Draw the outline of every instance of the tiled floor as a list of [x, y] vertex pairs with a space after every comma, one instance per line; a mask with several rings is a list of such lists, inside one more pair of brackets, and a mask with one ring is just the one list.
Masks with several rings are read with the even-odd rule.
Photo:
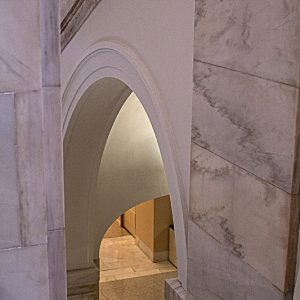
[[130, 235], [125, 235], [124, 231], [122, 236], [110, 238], [104, 238], [101, 244], [100, 257], [101, 266], [100, 267], [100, 299], [119, 300], [154, 300], [164, 299], [164, 280], [168, 278], [173, 278], [177, 276], [177, 269], [169, 262], [153, 263], [135, 244], [135, 239]]

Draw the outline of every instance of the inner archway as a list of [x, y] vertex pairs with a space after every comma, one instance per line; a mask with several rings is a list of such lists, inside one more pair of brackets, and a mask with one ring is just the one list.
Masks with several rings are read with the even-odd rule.
[[[97, 45], [86, 54], [75, 70], [64, 93], [63, 100], [64, 126], [64, 153], [65, 175], [67, 258], [68, 278], [68, 293], [75, 296], [81, 294], [91, 295], [96, 292], [99, 276], [95, 261], [98, 247], [96, 242], [99, 238], [95, 229], [102, 226], [96, 226], [95, 209], [97, 178], [100, 162], [105, 144], [112, 125], [120, 109], [132, 90], [137, 94], [147, 113], [154, 129], [162, 155], [171, 197], [174, 220], [176, 232], [179, 280], [186, 285], [186, 200], [181, 177], [178, 171], [176, 159], [176, 147], [172, 143], [172, 134], [170, 130], [167, 115], [164, 114], [163, 103], [149, 76], [137, 59], [133, 59], [118, 51], [114, 50], [108, 51], [108, 48]], [[111, 215], [111, 223], [122, 212], [123, 208], [115, 215]]]
[[96, 219], [101, 220], [102, 228], [96, 228], [97, 236], [102, 239], [103, 231], [107, 227], [106, 220], [111, 220], [111, 217], [123, 207], [124, 212], [106, 232], [101, 242], [100, 261], [100, 299], [143, 299], [153, 300], [164, 299], [164, 280], [177, 277], [177, 269], [171, 262], [175, 247], [169, 241], [172, 232], [170, 227], [173, 223], [168, 186], [161, 156], [155, 134], [146, 113], [136, 95], [132, 93], [122, 107], [112, 127], [103, 152], [99, 171], [97, 187], [96, 202], [100, 207], [94, 210], [98, 213]]
[[159, 198], [148, 200], [130, 209], [121, 216], [110, 226], [101, 242], [99, 257], [100, 259], [100, 299], [145, 300], [165, 300], [165, 280], [173, 278], [177, 278], [176, 257], [176, 249], [174, 239], [174, 229], [172, 225], [172, 218], [169, 195]]

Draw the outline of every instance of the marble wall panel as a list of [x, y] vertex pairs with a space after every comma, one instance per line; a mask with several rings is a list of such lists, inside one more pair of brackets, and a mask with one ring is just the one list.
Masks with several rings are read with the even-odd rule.
[[298, 0], [247, 0], [241, 1], [229, 0], [225, 1], [213, 0], [196, 0], [195, 28], [195, 60], [202, 61], [266, 78], [279, 82], [283, 82], [295, 86], [299, 86], [299, 81], [300, 21], [300, 6]]
[[62, 124], [61, 103], [60, 88], [56, 87], [51, 87], [47, 88], [44, 88], [42, 93], [43, 97], [44, 123], [44, 133], [43, 137], [44, 141], [44, 150], [45, 173], [44, 177], [45, 187], [45, 194], [47, 202], [48, 230], [59, 229], [64, 228], [64, 203], [63, 160], [62, 156], [63, 152], [62, 147]]
[[19, 201], [18, 178], [16, 160], [16, 129], [14, 105], [14, 94], [0, 94], [0, 109], [1, 113], [0, 122], [0, 169], [2, 170], [0, 173], [0, 248], [6, 248], [19, 246], [21, 242], [20, 234], [19, 213]]
[[66, 277], [66, 259], [65, 252], [66, 254], [65, 244], [64, 229], [60, 230], [54, 230], [48, 232], [48, 248], [49, 270], [49, 276], [50, 296], [50, 300], [54, 300], [65, 299], [67, 298]]
[[0, 298], [4, 300], [49, 300], [48, 271], [47, 245], [41, 245], [37, 246], [23, 248], [6, 250], [0, 251], [0, 264], [1, 268], [0, 277]]
[[274, 287], [271, 282], [267, 280], [247, 264], [222, 246], [221, 244], [206, 233], [192, 221], [189, 221], [188, 248], [188, 290], [193, 294], [196, 299], [215, 300], [239, 300], [243, 299], [252, 300], [284, 300], [291, 299], [290, 295], [284, 294]]
[[42, 86], [60, 86], [60, 35], [59, 4], [59, 0], [40, 0], [41, 6], [40, 12], [41, 14], [41, 46], [42, 74]]
[[20, 200], [20, 220], [22, 236], [22, 243], [24, 246], [42, 244], [47, 242], [47, 227], [46, 204], [44, 192], [43, 178], [44, 174], [43, 139], [43, 113], [41, 92], [36, 92], [20, 93], [15, 95], [15, 107], [16, 119], [17, 137], [16, 141], [17, 147], [17, 165], [19, 178]]
[[208, 151], [194, 144], [192, 153], [190, 204], [190, 212], [191, 218], [200, 228], [220, 243], [223, 247], [228, 249], [232, 254], [250, 265], [282, 291], [286, 288], [286, 279], [290, 214], [291, 204], [291, 195], [265, 182]]
[[1, 30], [0, 37], [0, 91], [36, 90], [40, 88], [41, 68], [40, 60], [41, 55], [40, 50], [40, 24], [39, 1], [35, 0], [26, 0], [26, 7], [21, 4], [19, 0], [4, 0], [0, 2], [0, 26]]
[[294, 147], [296, 131], [295, 127], [298, 102], [298, 89], [286, 85], [280, 84], [221, 68], [201, 63], [195, 61], [194, 68], [194, 87], [192, 136], [193, 142], [213, 152], [269, 182], [289, 192], [295, 192], [299, 189], [293, 184]]

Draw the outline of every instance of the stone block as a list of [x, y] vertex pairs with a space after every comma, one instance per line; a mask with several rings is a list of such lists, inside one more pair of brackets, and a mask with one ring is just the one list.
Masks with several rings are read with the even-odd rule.
[[251, 266], [281, 290], [285, 290], [287, 267], [287, 260], [289, 241], [289, 228], [291, 204], [291, 195], [265, 182], [197, 145], [193, 144], [192, 149], [191, 183], [190, 198], [190, 214], [192, 219], [199, 227], [193, 227], [199, 232], [200, 228], [213, 238], [237, 258]]
[[48, 271], [47, 245], [39, 245], [30, 247], [5, 250], [0, 251], [0, 264], [1, 268], [0, 277], [0, 296], [1, 300], [45, 300], [49, 300]]
[[242, 260], [233, 254], [227, 249], [192, 221], [189, 221], [188, 281], [188, 290], [196, 299], [215, 300], [239, 300], [243, 299], [252, 300], [256, 300], [260, 299], [267, 300], [288, 300], [290, 296], [279, 291], [272, 283], [262, 276]]
[[239, 1], [231, 0], [227, 1], [211, 0], [196, 0], [195, 28], [195, 50], [194, 59], [235, 70], [295, 86], [299, 86], [299, 76], [300, 24], [299, 20], [300, 14], [300, 8], [298, 0], [292, 0], [288, 1], [284, 0], [249, 0]]
[[194, 87], [192, 133], [193, 142], [220, 156], [268, 182], [273, 184], [286, 191], [296, 193], [299, 185], [293, 184], [295, 138], [298, 134], [296, 130], [296, 118], [298, 103], [298, 89], [282, 84], [272, 82], [255, 77], [201, 63], [194, 63]]

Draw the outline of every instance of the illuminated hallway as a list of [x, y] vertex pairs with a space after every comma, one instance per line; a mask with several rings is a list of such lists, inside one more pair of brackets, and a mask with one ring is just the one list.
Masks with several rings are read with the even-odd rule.
[[177, 269], [168, 261], [153, 263], [140, 249], [136, 244], [134, 237], [124, 229], [115, 221], [102, 240], [100, 254], [100, 299], [117, 300], [138, 299], [153, 300], [164, 299], [164, 280], [170, 278], [175, 278], [177, 275]]

